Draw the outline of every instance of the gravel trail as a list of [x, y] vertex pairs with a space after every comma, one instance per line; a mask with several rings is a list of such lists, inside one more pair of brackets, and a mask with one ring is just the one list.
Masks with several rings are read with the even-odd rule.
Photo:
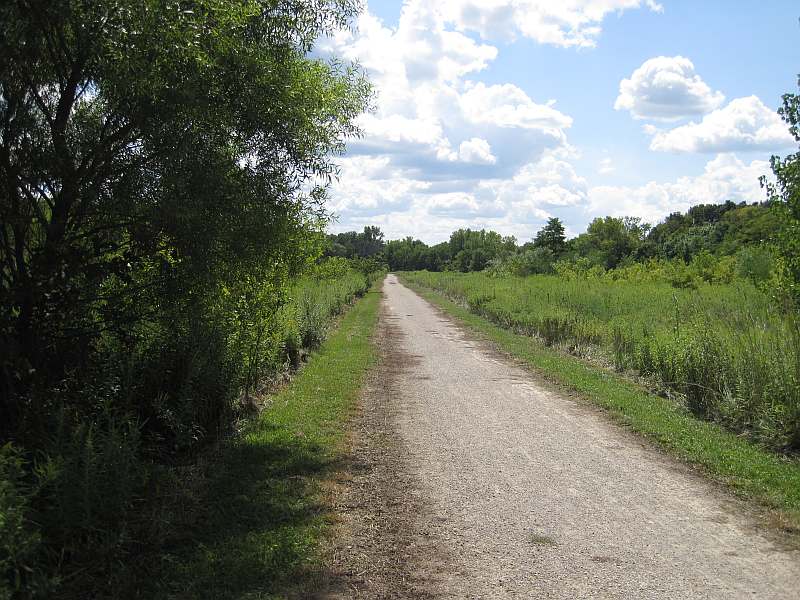
[[[361, 579], [342, 584], [339, 597], [553, 598], [721, 598], [800, 599], [800, 552], [787, 548], [775, 534], [761, 530], [747, 506], [614, 424], [597, 411], [538, 384], [529, 373], [471, 338], [390, 274], [385, 283], [381, 336], [384, 347], [383, 366], [365, 401], [365, 431], [356, 445], [369, 457], [348, 493], [349, 523], [338, 567], [341, 577], [357, 572]], [[370, 565], [362, 569], [351, 562], [359, 555]]]

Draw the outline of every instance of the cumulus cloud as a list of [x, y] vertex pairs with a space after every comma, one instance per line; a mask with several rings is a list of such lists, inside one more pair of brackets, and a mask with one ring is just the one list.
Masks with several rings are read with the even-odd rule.
[[[359, 17], [355, 31], [342, 31], [321, 42], [319, 52], [330, 52], [358, 62], [365, 67], [376, 89], [376, 111], [358, 119], [365, 137], [351, 145], [352, 152], [374, 154], [383, 151], [396, 157], [399, 161], [419, 163], [422, 154], [446, 163], [460, 160], [459, 147], [450, 140], [481, 138], [493, 148], [502, 136], [499, 129], [518, 128], [535, 135], [527, 146], [531, 156], [564, 143], [564, 130], [571, 125], [571, 119], [548, 104], [538, 104], [519, 88], [512, 85], [489, 85], [471, 83], [466, 77], [484, 69], [497, 57], [497, 48], [477, 42], [464, 33], [453, 29], [438, 6], [419, 0], [406, 0], [397, 27], [389, 28], [367, 11]], [[466, 155], [476, 159], [475, 148], [465, 148]], [[482, 164], [497, 163], [483, 156]], [[522, 155], [521, 162], [531, 157]]]
[[391, 114], [380, 116], [368, 113], [359, 116], [356, 121], [358, 126], [370, 136], [378, 138], [385, 142], [401, 142], [424, 145], [436, 145], [443, 139], [442, 125], [437, 119], [427, 118], [412, 118], [398, 114]]
[[330, 196], [328, 207], [336, 217], [344, 216], [347, 220], [405, 211], [411, 208], [414, 195], [428, 188], [428, 183], [407, 178], [397, 169], [391, 166], [389, 156], [353, 156], [340, 159], [339, 164], [340, 176]]
[[341, 183], [331, 190], [331, 205], [341, 218], [335, 226], [336, 230], [358, 229], [370, 223], [379, 224], [389, 236], [407, 235], [409, 231], [430, 242], [445, 240], [452, 230], [462, 227], [487, 227], [525, 239], [529, 239], [556, 209], [578, 210], [587, 203], [587, 183], [564, 157], [568, 152], [548, 152], [536, 161], [524, 165], [509, 179], [482, 179], [468, 184], [458, 182], [459, 191], [441, 191], [436, 185], [409, 180], [384, 157], [355, 157], [343, 159]]
[[586, 180], [577, 174], [573, 166], [568, 162], [560, 158], [554, 153], [549, 153], [536, 162], [528, 164], [520, 169], [501, 193], [511, 193], [529, 199], [535, 199], [540, 205], [563, 206], [578, 204], [585, 195]]
[[482, 201], [471, 194], [459, 193], [433, 194], [420, 203], [420, 207], [424, 207], [428, 215], [441, 216], [449, 216], [455, 219], [470, 220], [477, 218], [494, 219], [502, 217], [506, 212], [506, 207], [496, 200]]
[[[511, 84], [488, 85], [469, 79], [489, 65], [497, 57], [497, 49], [487, 43], [476, 41], [463, 31], [455, 30], [439, 5], [421, 0], [405, 0], [396, 28], [389, 27], [367, 11], [360, 16], [353, 31], [340, 31], [321, 42], [318, 51], [321, 55], [334, 54], [358, 62], [367, 70], [376, 92], [376, 110], [357, 119], [364, 136], [348, 144], [348, 156], [385, 157], [398, 176], [429, 184], [429, 193], [447, 193], [470, 189], [478, 179], [510, 178], [524, 163], [534, 161], [547, 152], [567, 148], [566, 133], [573, 120], [554, 107], [555, 101], [538, 102], [520, 88]], [[347, 208], [341, 199], [335, 208], [343, 215]]]
[[628, 110], [636, 119], [676, 120], [681, 118], [705, 114], [719, 107], [725, 98], [721, 92], [714, 91], [696, 74], [693, 63], [687, 58], [680, 56], [670, 57], [660, 56], [646, 61], [634, 71], [630, 78], [621, 80], [619, 95], [615, 103], [615, 110]]
[[564, 47], [594, 47], [601, 32], [601, 23], [607, 15], [645, 6], [653, 11], [660, 12], [663, 8], [653, 0], [561, 0], [557, 2], [550, 0], [441, 0], [438, 4], [442, 14], [459, 29], [477, 31], [484, 37], [513, 37], [521, 35], [541, 43]]
[[496, 163], [496, 157], [492, 154], [490, 144], [484, 139], [474, 137], [469, 140], [462, 142], [459, 148], [459, 159], [465, 162], [483, 164], [492, 164]]
[[428, 242], [443, 241], [454, 230], [461, 227], [488, 228], [514, 235], [522, 241], [530, 239], [549, 217], [555, 214], [567, 219], [572, 226], [569, 234], [576, 235], [593, 216], [638, 216], [654, 224], [674, 211], [686, 211], [690, 206], [701, 203], [721, 203], [728, 200], [754, 202], [764, 199], [758, 178], [770, 172], [768, 161], [756, 160], [746, 163], [733, 154], [720, 154], [707, 162], [701, 175], [680, 177], [672, 181], [651, 181], [639, 186], [590, 186], [569, 161], [553, 153], [546, 153], [543, 157], [522, 167], [509, 179], [482, 180], [462, 191], [438, 192], [429, 184], [407, 180], [383, 158], [345, 158], [342, 183], [347, 182], [347, 187], [333, 189], [332, 197], [333, 204], [345, 209], [335, 230], [359, 229], [368, 224], [377, 224], [391, 237], [405, 236], [410, 232]]
[[488, 86], [482, 83], [468, 83], [465, 91], [460, 97], [460, 106], [465, 117], [472, 123], [487, 124], [506, 128], [511, 127], [539, 130], [561, 139], [564, 129], [571, 127], [572, 119], [558, 111], [549, 104], [537, 104], [521, 89], [513, 84], [493, 85]]
[[699, 123], [693, 121], [685, 125], [666, 130], [649, 127], [644, 130], [653, 136], [650, 146], [650, 150], [682, 153], [711, 153], [756, 150], [771, 152], [794, 145], [794, 140], [788, 131], [787, 126], [775, 111], [768, 108], [756, 95], [732, 100], [729, 104], [705, 116]]
[[739, 202], [755, 202], [765, 199], [759, 181], [760, 176], [770, 173], [768, 161], [756, 160], [746, 164], [733, 154], [720, 154], [706, 164], [702, 175], [681, 177], [672, 182], [650, 182], [639, 187], [619, 186], [597, 186], [588, 190], [588, 201], [585, 207], [587, 213], [600, 215], [621, 216], [639, 216], [653, 224], [676, 211], [685, 211], [693, 205], [703, 203], [722, 203], [728, 200]]
[[504, 203], [507, 208], [507, 219], [512, 222], [527, 225], [528, 232], [534, 229], [531, 225], [540, 224], [552, 215], [551, 211], [557, 208], [574, 207], [585, 203], [587, 191], [585, 179], [579, 176], [572, 165], [552, 154], [547, 154], [537, 162], [528, 164], [518, 171], [511, 180], [480, 186], [486, 189], [492, 190], [498, 200]]
[[555, 101], [542, 99], [511, 83], [486, 83], [477, 81], [480, 73], [491, 65], [499, 53], [488, 37], [502, 31], [556, 46], [592, 47], [598, 38], [602, 21], [610, 14], [647, 5], [657, 11], [657, 4], [640, 0], [480, 0], [444, 0], [434, 3], [423, 0], [404, 0], [397, 26], [389, 27], [367, 10], [360, 15], [354, 29], [340, 31], [321, 41], [317, 51], [322, 57], [331, 54], [359, 62], [367, 71], [376, 91], [376, 110], [358, 119], [364, 135], [348, 145], [348, 155], [341, 160], [341, 177], [332, 187], [328, 207], [339, 219], [333, 230], [359, 229], [372, 223], [381, 227], [389, 238], [412, 234], [432, 243], [444, 239], [457, 227], [487, 227], [528, 240], [549, 216], [566, 212], [582, 213], [589, 201], [589, 187], [570, 162], [577, 154], [566, 138], [573, 119], [557, 108]]

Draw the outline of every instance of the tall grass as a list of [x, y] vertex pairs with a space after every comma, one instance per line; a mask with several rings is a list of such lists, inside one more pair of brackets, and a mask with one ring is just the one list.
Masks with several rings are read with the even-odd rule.
[[[225, 441], [204, 468], [209, 474], [208, 485], [198, 499], [185, 528], [175, 532], [174, 543], [167, 545], [154, 577], [136, 579], [141, 588], [139, 598], [183, 598], [220, 600], [250, 598], [314, 598], [321, 575], [321, 543], [330, 532], [331, 519], [325, 501], [325, 483], [340, 466], [347, 419], [351, 413], [366, 374], [375, 359], [371, 336], [379, 313], [380, 294], [375, 290], [347, 312], [308, 363], [291, 382], [280, 390], [258, 419], [251, 421], [242, 435]], [[335, 307], [342, 294], [328, 296]], [[306, 293], [318, 293], [312, 286]]]
[[619, 370], [632, 370], [649, 378], [699, 416], [717, 421], [735, 431], [744, 433], [766, 446], [779, 451], [800, 451], [800, 324], [795, 316], [783, 314], [764, 294], [747, 282], [725, 285], [701, 285], [694, 289], [677, 289], [666, 283], [583, 279], [571, 280], [556, 276], [492, 277], [480, 272], [471, 274], [414, 272], [405, 275], [410, 282], [441, 293], [469, 307], [471, 311], [516, 332], [540, 338], [545, 345], [561, 347], [569, 352], [603, 361]]
[[326, 337], [331, 318], [341, 314], [345, 306], [352, 302], [355, 297], [363, 294], [367, 288], [367, 280], [361, 273], [351, 272], [328, 281], [323, 286], [316, 278], [305, 278], [296, 285], [293, 291], [293, 301], [286, 307], [291, 316], [289, 321], [297, 324], [301, 345], [306, 348], [315, 349], [319, 347]]

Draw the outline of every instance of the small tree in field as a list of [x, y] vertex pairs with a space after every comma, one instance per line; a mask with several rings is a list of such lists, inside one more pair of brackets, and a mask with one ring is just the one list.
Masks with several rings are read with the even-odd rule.
[[548, 249], [556, 256], [560, 255], [566, 248], [566, 243], [565, 230], [562, 222], [556, 217], [551, 217], [546, 224], [537, 234], [534, 240], [533, 245], [537, 248], [544, 248]]
[[[773, 156], [771, 160], [772, 170], [776, 179], [776, 183], [765, 184], [774, 209], [779, 215], [780, 227], [775, 237], [780, 255], [778, 269], [781, 286], [796, 301], [800, 301], [800, 151], [783, 158]], [[778, 112], [787, 124], [796, 141], [800, 142], [800, 95], [788, 93], [783, 96], [783, 104]], [[800, 87], [800, 78], [797, 83]]]

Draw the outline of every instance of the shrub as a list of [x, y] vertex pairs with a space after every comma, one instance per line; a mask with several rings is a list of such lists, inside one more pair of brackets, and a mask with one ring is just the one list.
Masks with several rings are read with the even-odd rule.
[[736, 255], [738, 275], [743, 278], [748, 280], [757, 285], [766, 282], [771, 276], [775, 262], [775, 257], [772, 251], [767, 246], [748, 246], [741, 249]]
[[147, 466], [141, 459], [139, 429], [131, 419], [106, 413], [101, 415], [93, 422], [72, 422], [68, 415], [63, 413], [55, 425], [56, 433], [49, 441], [44, 460], [39, 461], [36, 468], [39, 490], [37, 501], [42, 525], [47, 534], [47, 544], [53, 550], [78, 562], [91, 562], [96, 556], [111, 560], [125, 551], [133, 535], [132, 512], [137, 500], [141, 497], [147, 478]]
[[497, 275], [526, 276], [536, 274], [549, 274], [554, 272], [555, 256], [550, 248], [538, 247], [539, 248], [528, 249], [518, 253], [510, 255], [506, 258], [493, 260], [490, 272]]

